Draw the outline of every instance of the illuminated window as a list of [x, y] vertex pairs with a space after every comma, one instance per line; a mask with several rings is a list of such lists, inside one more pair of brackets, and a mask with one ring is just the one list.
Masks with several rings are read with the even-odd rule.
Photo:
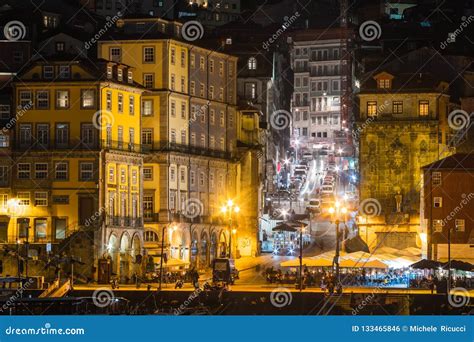
[[38, 179], [47, 179], [48, 177], [48, 164], [46, 163], [36, 163], [35, 166], [35, 178]]
[[19, 200], [18, 204], [22, 206], [29, 206], [30, 204], [30, 193], [28, 192], [18, 192], [17, 195], [18, 200]]
[[403, 102], [401, 101], [393, 101], [392, 106], [392, 113], [395, 114], [403, 114]]
[[443, 224], [442, 220], [435, 219], [434, 221], [433, 219], [433, 226], [432, 228], [433, 232], [442, 232], [443, 228]]
[[373, 117], [377, 116], [377, 102], [375, 101], [368, 101], [367, 104], [367, 114], [369, 117]]
[[465, 230], [465, 220], [463, 219], [456, 219], [455, 222], [455, 231], [460, 232], [464, 232]]
[[248, 60], [248, 69], [251, 70], [256, 70], [257, 68], [257, 61], [255, 57], [250, 57]]
[[442, 197], [434, 197], [433, 201], [435, 209], [436, 208], [441, 208], [442, 206]]
[[68, 178], [68, 163], [66, 162], [57, 162], [55, 165], [55, 179], [58, 180], [67, 180]]
[[35, 192], [35, 206], [48, 206], [48, 193], [46, 192]]
[[381, 89], [388, 89], [392, 86], [391, 85], [390, 79], [379, 79], [378, 82], [378, 87]]
[[68, 108], [69, 106], [69, 91], [65, 90], [58, 90], [56, 93], [56, 107], [61, 109]]
[[422, 116], [428, 116], [429, 114], [429, 102], [427, 101], [419, 101], [419, 115]]
[[441, 172], [433, 172], [432, 175], [432, 185], [436, 185], [437, 186], [441, 185], [442, 181]]

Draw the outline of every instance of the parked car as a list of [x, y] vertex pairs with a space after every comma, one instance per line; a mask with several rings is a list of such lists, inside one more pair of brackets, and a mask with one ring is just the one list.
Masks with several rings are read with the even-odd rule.
[[334, 193], [334, 189], [332, 185], [323, 185], [321, 192], [324, 194], [324, 193], [328, 193], [330, 194]]
[[308, 211], [315, 212], [320, 212], [320, 208], [321, 200], [316, 198], [311, 198], [306, 208], [307, 208]]

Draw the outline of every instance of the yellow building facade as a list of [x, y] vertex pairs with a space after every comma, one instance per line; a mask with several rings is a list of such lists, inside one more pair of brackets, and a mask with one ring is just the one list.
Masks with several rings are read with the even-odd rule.
[[[95, 64], [84, 61], [66, 61], [35, 62], [19, 76], [13, 86], [15, 103], [18, 107], [14, 133], [14, 145], [12, 149], [11, 192], [7, 201], [8, 243], [16, 246], [21, 258], [31, 257], [28, 261], [31, 274], [39, 273], [52, 259], [67, 256], [82, 261], [75, 271], [77, 277], [85, 281], [96, 279], [102, 275], [116, 273], [125, 280], [141, 270], [135, 263], [137, 256], [143, 254], [142, 187], [142, 172], [143, 160], [140, 143], [140, 107], [143, 88], [133, 80], [133, 68], [115, 62], [99, 61]], [[17, 264], [18, 274], [25, 274], [27, 266], [17, 260], [6, 260], [6, 264]], [[99, 265], [101, 259], [107, 259], [109, 268]], [[63, 262], [66, 271], [70, 268]]]

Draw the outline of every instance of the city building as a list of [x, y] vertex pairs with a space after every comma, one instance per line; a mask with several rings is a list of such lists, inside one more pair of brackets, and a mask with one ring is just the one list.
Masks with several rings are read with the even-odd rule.
[[415, 246], [421, 247], [419, 207], [420, 200], [419, 193], [421, 186], [421, 167], [450, 154], [452, 150], [448, 145], [449, 130], [446, 121], [450, 104], [449, 87], [447, 83], [438, 80], [428, 73], [411, 74], [402, 72], [392, 73], [381, 71], [365, 81], [358, 96], [360, 110], [356, 131], [359, 137], [360, 183], [359, 233], [372, 250], [381, 245], [400, 249]]
[[[229, 254], [231, 234], [235, 234], [232, 244], [233, 257], [254, 255], [258, 252], [256, 218], [258, 214], [254, 208], [252, 197], [260, 175], [255, 174], [249, 185], [242, 180], [252, 176], [253, 170], [246, 170], [245, 159], [253, 146], [238, 146], [238, 130], [250, 128], [243, 123], [237, 108], [237, 58], [227, 54], [190, 44], [179, 39], [179, 31], [169, 34], [154, 31], [136, 41], [133, 34], [119, 33], [98, 43], [98, 56], [111, 60], [118, 60], [136, 68], [136, 77], [142, 79], [147, 91], [142, 100], [142, 143], [147, 150], [144, 167], [144, 197], [145, 247], [156, 264], [160, 264], [162, 243], [166, 254], [175, 265], [183, 266], [189, 263], [200, 268], [208, 268], [215, 257]], [[242, 210], [229, 222], [221, 209], [230, 200]], [[130, 23], [125, 19], [122, 27], [125, 31]]]
[[293, 118], [292, 123], [292, 143], [297, 149], [311, 151], [327, 146], [333, 149], [344, 148], [350, 141], [348, 130], [348, 121], [352, 112], [352, 65], [350, 50], [352, 42], [352, 31], [345, 28], [338, 28], [326, 30], [309, 29], [302, 31], [295, 31], [288, 35], [292, 44], [291, 49], [291, 67], [294, 73], [294, 94], [291, 109]]
[[[14, 126], [12, 144], [2, 143], [2, 154], [11, 151], [9, 159], [2, 158], [2, 215], [1, 232], [4, 249], [18, 251], [12, 256], [10, 252], [2, 257], [3, 272], [12, 275], [28, 273], [28, 265], [31, 274], [53, 277], [54, 267], [45, 270], [45, 265], [51, 265], [51, 259], [74, 258], [82, 262], [75, 269], [76, 276], [88, 280], [97, 279], [101, 273], [115, 273], [124, 280], [141, 269], [135, 262], [137, 257], [143, 254], [143, 241], [142, 200], [143, 195], [142, 174], [143, 158], [140, 147], [140, 105], [143, 88], [133, 80], [133, 68], [116, 62], [98, 61], [51, 59], [33, 62], [17, 76], [13, 85], [13, 107], [17, 109], [5, 127]], [[110, 262], [104, 264], [99, 261], [106, 259]]]
[[451, 259], [472, 261], [474, 253], [474, 221], [471, 216], [474, 209], [474, 184], [472, 180], [474, 176], [474, 154], [456, 154], [422, 167], [423, 180], [421, 208], [426, 237], [424, 253], [428, 259], [444, 261], [448, 260], [448, 243], [450, 246], [450, 253]]

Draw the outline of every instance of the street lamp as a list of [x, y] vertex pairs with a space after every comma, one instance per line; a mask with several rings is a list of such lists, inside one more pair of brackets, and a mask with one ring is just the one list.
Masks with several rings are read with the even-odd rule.
[[227, 216], [229, 223], [229, 259], [233, 258], [232, 257], [232, 235], [236, 234], [238, 230], [234, 229], [236, 228], [232, 229], [232, 214], [234, 213], [236, 214], [240, 212], [240, 207], [234, 204], [233, 200], [229, 199], [226, 204], [221, 207], [221, 213]]
[[339, 230], [340, 218], [342, 217], [344, 223], [345, 220], [345, 216], [347, 213], [347, 208], [338, 201], [336, 201], [334, 207], [329, 207], [329, 212], [336, 226], [336, 248], [334, 260], [334, 264], [336, 265], [336, 280], [338, 287], [340, 284], [340, 273], [339, 265], [340, 243], [340, 228]]
[[164, 244], [165, 232], [166, 228], [170, 228], [173, 233], [177, 228], [175, 224], [176, 223], [171, 223], [167, 226], [163, 226], [162, 231], [161, 251], [160, 268], [160, 274], [159, 291], [161, 291], [163, 279], [163, 271], [164, 253]]

